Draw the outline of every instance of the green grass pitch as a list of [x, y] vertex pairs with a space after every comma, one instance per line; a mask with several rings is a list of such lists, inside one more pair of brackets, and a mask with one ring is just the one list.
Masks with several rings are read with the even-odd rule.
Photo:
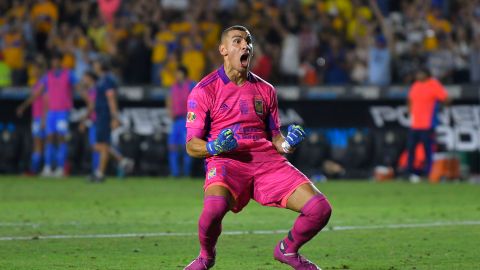
[[[202, 203], [202, 180], [178, 180], [155, 178], [130, 178], [126, 180], [109, 179], [105, 184], [87, 184], [82, 177], [61, 180], [4, 176], [0, 180], [0, 270], [19, 269], [37, 270], [68, 269], [181, 269], [198, 254], [196, 226]], [[333, 214], [328, 227], [302, 249], [302, 253], [325, 269], [480, 269], [480, 185], [448, 183], [436, 185], [422, 184], [414, 185], [400, 182], [378, 183], [363, 181], [343, 181], [318, 184], [319, 189], [325, 193], [333, 205]], [[287, 210], [263, 207], [252, 201], [241, 214], [228, 214], [223, 224], [223, 230], [231, 234], [220, 236], [217, 263], [213, 269], [235, 270], [245, 269], [265, 270], [290, 269], [273, 260], [272, 252], [274, 246], [284, 235], [273, 230], [289, 230], [297, 214]]]

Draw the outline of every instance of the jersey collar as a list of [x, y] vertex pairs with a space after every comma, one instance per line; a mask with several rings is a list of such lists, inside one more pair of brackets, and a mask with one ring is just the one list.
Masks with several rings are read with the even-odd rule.
[[[230, 81], [230, 80], [226, 74], [225, 70], [223, 65], [217, 69], [217, 72], [219, 76], [222, 80], [224, 84], [228, 84]], [[252, 83], [256, 82], [256, 78], [254, 77], [250, 71], [247, 74], [247, 81], [251, 82]]]

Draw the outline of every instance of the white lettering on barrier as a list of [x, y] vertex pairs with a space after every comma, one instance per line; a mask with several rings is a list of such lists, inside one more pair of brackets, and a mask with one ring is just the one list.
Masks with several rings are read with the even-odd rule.
[[[441, 144], [445, 145], [448, 150], [463, 151], [480, 151], [480, 105], [455, 105], [441, 110], [438, 115], [439, 125], [436, 127], [437, 141]], [[385, 126], [389, 123], [399, 125], [403, 127], [408, 127], [410, 122], [408, 114], [408, 110], [406, 106], [372, 106], [370, 109], [370, 114], [376, 127], [380, 128]]]
[[393, 107], [389, 106], [374, 106], [370, 108], [370, 113], [373, 119], [374, 123], [376, 127], [383, 127], [385, 126], [385, 122], [395, 122], [396, 119], [395, 114], [395, 110]]

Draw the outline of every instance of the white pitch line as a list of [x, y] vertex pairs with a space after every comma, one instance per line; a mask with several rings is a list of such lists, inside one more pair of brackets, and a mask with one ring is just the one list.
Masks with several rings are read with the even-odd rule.
[[336, 226], [331, 229], [337, 231], [349, 230], [380, 229], [389, 229], [410, 228], [433, 227], [447, 226], [470, 225], [480, 225], [480, 221], [441, 221], [437, 222], [418, 224], [393, 224], [362, 226]]
[[[170, 237], [193, 236], [198, 234], [194, 232], [157, 232], [153, 233], [136, 233], [114, 234], [95, 234], [73, 235], [50, 235], [28, 236], [8, 236], [0, 237], [0, 241], [34, 240], [59, 239], [81, 239], [104, 238], [126, 238], [149, 237]], [[429, 223], [409, 224], [392, 224], [378, 225], [356, 226], [338, 226], [328, 227], [323, 231], [338, 231], [361, 230], [390, 229], [415, 228], [454, 226], [465, 226], [480, 225], [480, 220], [475, 221], [442, 221]], [[250, 231], [228, 231], [222, 232], [222, 235], [261, 235], [284, 234], [288, 232], [288, 230], [254, 230]]]
[[39, 223], [21, 222], [0, 222], [0, 227], [39, 227], [40, 225]]

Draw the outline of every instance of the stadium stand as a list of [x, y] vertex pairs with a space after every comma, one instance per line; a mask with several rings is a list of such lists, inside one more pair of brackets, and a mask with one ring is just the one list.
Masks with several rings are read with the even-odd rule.
[[[411, 83], [413, 70], [421, 63], [427, 63], [435, 76], [447, 83], [459, 83], [478, 82], [480, 77], [478, 60], [478, 25], [480, 21], [480, 10], [475, 1], [458, 0], [454, 1], [378, 1], [379, 15], [368, 1], [357, 0], [325, 1], [208, 1], [202, 0], [192, 1], [195, 5], [169, 5], [169, 1], [120, 1], [114, 16], [107, 21], [95, 1], [52, 0], [32, 1], [2, 1], [0, 8], [0, 20], [3, 62], [10, 68], [11, 82], [15, 85], [31, 84], [35, 79], [29, 76], [29, 64], [39, 54], [48, 58], [55, 50], [64, 53], [63, 66], [73, 69], [78, 77], [89, 68], [89, 61], [101, 54], [108, 54], [116, 64], [118, 77], [126, 84], [157, 84], [167, 87], [171, 85], [175, 68], [179, 63], [188, 64], [190, 75], [197, 80], [207, 71], [218, 65], [212, 56], [216, 55], [218, 35], [223, 26], [241, 22], [251, 28], [259, 51], [252, 68], [271, 82], [284, 84], [290, 82], [308, 85], [329, 84], [372, 84], [368, 74], [375, 73], [380, 64], [373, 53], [383, 45], [387, 45], [389, 55], [388, 74], [392, 79], [389, 83]], [[394, 37], [390, 40], [381, 28], [383, 21]], [[8, 72], [2, 68], [2, 73]]]

